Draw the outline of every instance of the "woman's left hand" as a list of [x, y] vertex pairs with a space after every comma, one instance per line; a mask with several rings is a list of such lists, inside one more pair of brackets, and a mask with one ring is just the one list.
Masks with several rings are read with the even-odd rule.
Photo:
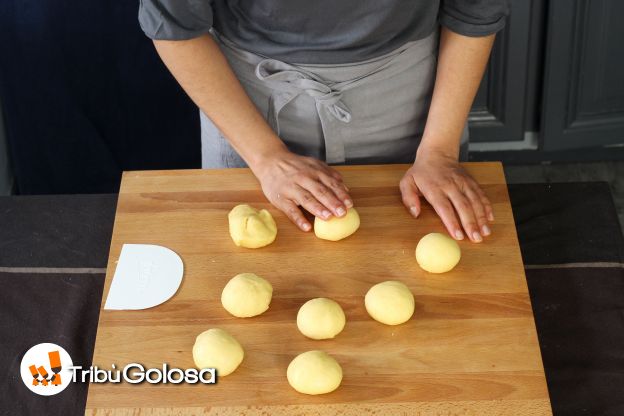
[[443, 222], [451, 236], [458, 240], [463, 240], [465, 231], [471, 241], [476, 242], [481, 242], [483, 237], [491, 234], [488, 222], [494, 220], [491, 203], [477, 182], [462, 168], [457, 159], [442, 152], [431, 151], [419, 152], [413, 165], [406, 173], [399, 183], [403, 202], [413, 216], [417, 217], [421, 210], [420, 195], [424, 197], [432, 206]]

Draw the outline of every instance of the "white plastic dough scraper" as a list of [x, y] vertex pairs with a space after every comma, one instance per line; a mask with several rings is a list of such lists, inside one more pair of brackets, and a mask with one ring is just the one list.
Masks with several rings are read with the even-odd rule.
[[178, 289], [181, 283], [183, 275], [183, 263], [181, 258], [173, 251], [163, 246], [139, 244], [123, 244], [120, 256], [105, 304], [104, 309], [113, 310], [137, 310], [150, 308], [159, 305], [172, 297]]

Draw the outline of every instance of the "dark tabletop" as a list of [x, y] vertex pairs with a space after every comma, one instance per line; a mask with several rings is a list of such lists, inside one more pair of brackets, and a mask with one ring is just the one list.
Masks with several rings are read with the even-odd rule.
[[[622, 269], [624, 244], [608, 185], [603, 183], [509, 185], [509, 189], [523, 257], [553, 409], [555, 415], [624, 415], [624, 274]], [[74, 195], [70, 196], [32, 196], [0, 198], [0, 360], [0, 415], [71, 415], [84, 413], [87, 385], [73, 382], [59, 395], [48, 397], [36, 396], [24, 386], [19, 375], [21, 357], [31, 346], [40, 342], [51, 342], [64, 346], [76, 365], [88, 367], [91, 363], [117, 195]]]

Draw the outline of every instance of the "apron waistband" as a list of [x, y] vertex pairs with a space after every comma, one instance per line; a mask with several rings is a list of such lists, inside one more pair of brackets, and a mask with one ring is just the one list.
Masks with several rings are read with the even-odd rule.
[[[325, 143], [326, 163], [339, 164], [346, 162], [345, 146], [341, 137], [339, 125], [350, 122], [352, 118], [351, 109], [342, 101], [343, 91], [371, 82], [378, 82], [408, 68], [415, 63], [430, 56], [437, 48], [437, 30], [422, 40], [409, 42], [394, 51], [380, 57], [358, 63], [335, 65], [296, 65], [265, 57], [240, 49], [230, 41], [213, 32], [217, 40], [234, 52], [235, 57], [255, 66], [255, 77], [271, 89], [267, 119], [268, 123], [278, 135], [280, 134], [279, 117], [281, 110], [301, 94], [305, 94], [313, 98], [321, 125]], [[327, 80], [330, 78], [347, 78], [339, 81]]]

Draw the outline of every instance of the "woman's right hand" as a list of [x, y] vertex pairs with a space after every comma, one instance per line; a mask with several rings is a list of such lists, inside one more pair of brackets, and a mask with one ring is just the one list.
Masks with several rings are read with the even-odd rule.
[[339, 173], [320, 161], [291, 153], [265, 120], [247, 94], [229, 65], [219, 46], [209, 33], [199, 37], [182, 41], [171, 41], [159, 40], [153, 41], [160, 56], [186, 92], [228, 139], [231, 145], [247, 163], [261, 183], [263, 191], [271, 203], [281, 210], [303, 231], [309, 231], [312, 227], [301, 211], [301, 206], [314, 215], [325, 219], [333, 216], [343, 216], [352, 203]]
[[315, 216], [326, 220], [332, 216], [341, 217], [346, 214], [346, 209], [352, 207], [353, 203], [348, 193], [348, 188], [344, 185], [341, 174], [323, 162], [313, 158], [300, 156], [285, 150], [279, 152], [264, 160], [253, 168], [254, 173], [260, 182], [264, 194], [272, 204], [286, 214], [290, 220], [303, 231], [310, 231], [312, 226], [303, 214], [300, 207], [304, 208]]

